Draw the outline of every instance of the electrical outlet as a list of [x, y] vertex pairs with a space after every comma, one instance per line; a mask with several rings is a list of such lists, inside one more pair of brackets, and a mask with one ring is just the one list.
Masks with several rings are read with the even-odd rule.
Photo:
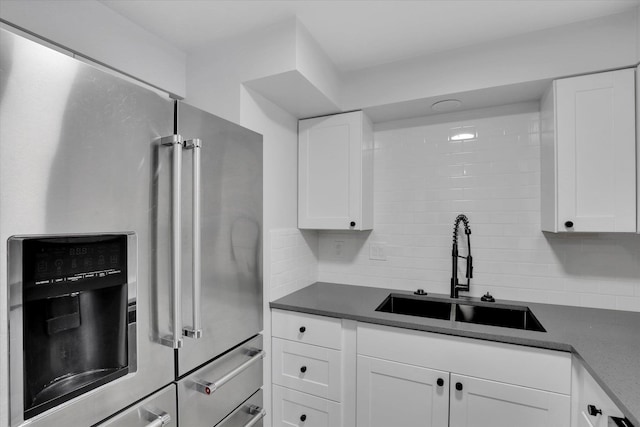
[[386, 259], [386, 243], [382, 242], [377, 242], [375, 243], [371, 243], [370, 246], [370, 250], [369, 259], [374, 260], [378, 260], [385, 261]]
[[334, 255], [339, 258], [343, 255], [344, 251], [344, 241], [340, 240], [334, 240]]

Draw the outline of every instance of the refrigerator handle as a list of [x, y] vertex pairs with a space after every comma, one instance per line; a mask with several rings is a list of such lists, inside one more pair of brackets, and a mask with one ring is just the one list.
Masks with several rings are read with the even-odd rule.
[[143, 407], [138, 410], [139, 414], [145, 418], [146, 420], [151, 421], [144, 427], [162, 427], [169, 424], [171, 421], [171, 416], [167, 413], [156, 408], [149, 408]]
[[185, 140], [185, 148], [192, 150], [193, 154], [192, 159], [192, 177], [193, 183], [192, 212], [192, 240], [193, 244], [192, 251], [192, 275], [193, 279], [192, 286], [193, 295], [192, 304], [192, 327], [185, 327], [183, 333], [186, 337], [197, 339], [202, 336], [201, 317], [201, 220], [200, 216], [201, 208], [201, 174], [200, 170], [201, 162], [201, 139], [195, 139]]
[[172, 335], [161, 338], [161, 343], [175, 349], [181, 348], [183, 343], [182, 334], [181, 291], [181, 185], [182, 163], [182, 155], [183, 143], [180, 135], [171, 135], [160, 139], [161, 144], [170, 147], [172, 151], [172, 191], [171, 250], [171, 262], [172, 266], [171, 281], [171, 288], [173, 307], [172, 317], [173, 329]]

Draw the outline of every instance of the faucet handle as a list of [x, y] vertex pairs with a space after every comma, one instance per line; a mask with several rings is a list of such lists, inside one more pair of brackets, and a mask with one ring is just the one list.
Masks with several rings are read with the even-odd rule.
[[472, 256], [469, 254], [466, 258], [466, 278], [468, 279], [473, 278], [473, 267]]
[[495, 302], [495, 298], [488, 292], [486, 294], [481, 297], [481, 301], [486, 302]]

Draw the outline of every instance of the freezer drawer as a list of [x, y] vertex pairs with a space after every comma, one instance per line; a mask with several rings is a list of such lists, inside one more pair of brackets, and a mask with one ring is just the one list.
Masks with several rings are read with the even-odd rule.
[[98, 424], [98, 427], [150, 427], [177, 426], [176, 389], [175, 385], [171, 384], [160, 391], [143, 400], [126, 410], [102, 423]]
[[258, 390], [262, 387], [263, 371], [263, 337], [259, 335], [237, 347], [226, 354], [181, 379], [177, 382], [178, 388], [178, 403], [180, 408], [179, 421], [179, 426], [198, 427], [210, 427], [217, 424]]
[[262, 389], [261, 389], [248, 399], [239, 407], [230, 414], [221, 422], [215, 427], [263, 427], [263, 421], [262, 421], [266, 414], [263, 404]]

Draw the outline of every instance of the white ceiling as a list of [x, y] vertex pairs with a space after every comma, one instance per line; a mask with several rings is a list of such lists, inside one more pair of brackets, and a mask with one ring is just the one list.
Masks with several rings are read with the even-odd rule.
[[457, 48], [566, 24], [632, 10], [640, 4], [640, 0], [432, 0], [395, 1], [337, 0], [296, 1], [238, 0], [227, 1], [207, 0], [100, 0], [103, 4], [185, 52], [189, 52], [207, 45], [269, 26], [295, 16], [309, 31], [340, 71], [356, 70], [404, 59]]

